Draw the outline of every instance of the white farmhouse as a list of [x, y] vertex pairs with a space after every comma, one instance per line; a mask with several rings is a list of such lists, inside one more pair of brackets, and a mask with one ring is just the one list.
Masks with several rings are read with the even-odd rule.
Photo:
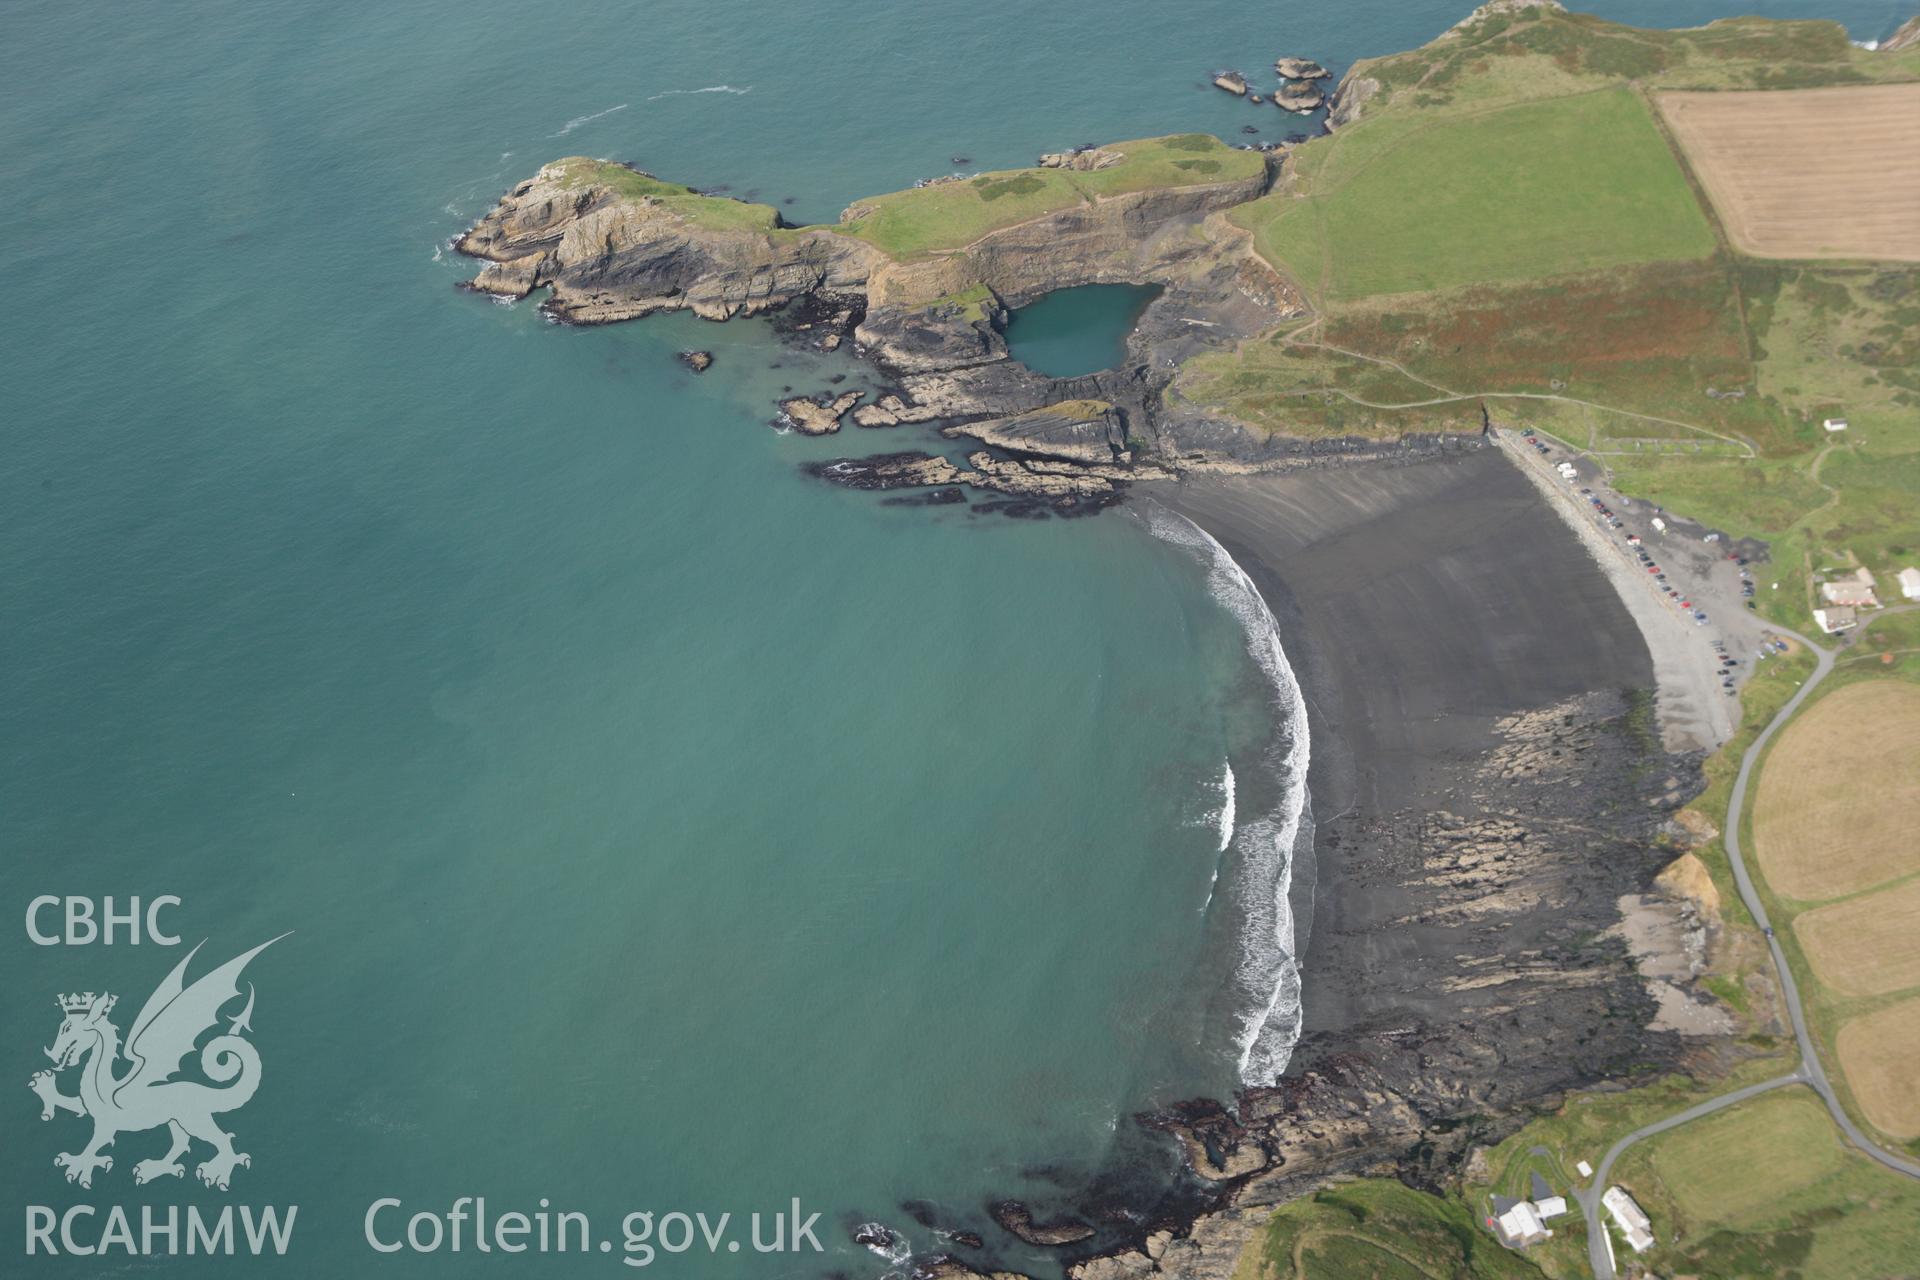
[[1896, 577], [1902, 594], [1907, 600], [1920, 600], [1920, 568], [1908, 567], [1900, 571]]
[[1498, 1215], [1494, 1222], [1502, 1242], [1513, 1248], [1522, 1248], [1542, 1242], [1551, 1236], [1530, 1202], [1520, 1201], [1513, 1204]]
[[1608, 1188], [1602, 1198], [1602, 1202], [1636, 1253], [1643, 1252], [1652, 1247], [1655, 1241], [1648, 1218], [1640, 1207], [1624, 1189], [1616, 1185]]
[[1838, 634], [1854, 627], [1858, 620], [1856, 610], [1850, 606], [1832, 606], [1811, 611], [1817, 625], [1827, 634]]
[[1872, 573], [1862, 566], [1853, 573], [1821, 584], [1819, 590], [1821, 598], [1827, 604], [1845, 606], [1875, 608], [1879, 606]]

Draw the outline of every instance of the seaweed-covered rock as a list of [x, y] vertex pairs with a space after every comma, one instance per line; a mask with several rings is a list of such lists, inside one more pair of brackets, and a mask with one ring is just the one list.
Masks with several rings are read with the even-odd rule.
[[989, 1205], [989, 1213], [1001, 1227], [1029, 1245], [1048, 1247], [1067, 1245], [1090, 1239], [1095, 1233], [1094, 1228], [1082, 1222], [1068, 1218], [1036, 1223], [1029, 1208], [1020, 1201], [1008, 1200]]

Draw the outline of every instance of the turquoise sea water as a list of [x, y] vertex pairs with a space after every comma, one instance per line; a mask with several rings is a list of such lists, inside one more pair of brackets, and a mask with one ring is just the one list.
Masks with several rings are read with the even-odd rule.
[[1117, 366], [1125, 356], [1125, 341], [1144, 309], [1158, 293], [1157, 288], [1122, 285], [1091, 285], [1059, 290], [1011, 313], [1005, 333], [1011, 354], [1034, 370], [1052, 377], [1073, 377]]
[[[163, 1137], [127, 1134], [91, 1192], [65, 1185], [51, 1161], [82, 1138], [73, 1116], [44, 1124], [24, 1087], [0, 1108], [0, 1254], [30, 1274], [261, 1274], [253, 1261], [23, 1259], [26, 1205], [300, 1205], [285, 1275], [615, 1275], [615, 1257], [375, 1254], [361, 1218], [380, 1196], [441, 1212], [459, 1196], [589, 1211], [605, 1237], [625, 1212], [821, 1210], [826, 1257], [659, 1256], [656, 1267], [682, 1275], [877, 1273], [884, 1264], [847, 1241], [842, 1216], [876, 1217], [933, 1246], [897, 1205], [913, 1196], [974, 1227], [988, 1196], [1068, 1197], [1099, 1169], [1155, 1159], [1127, 1119], [1139, 1107], [1232, 1085], [1243, 1010], [1219, 995], [1240, 952], [1235, 904], [1215, 898], [1227, 762], [1236, 763], [1242, 820], [1276, 803], [1262, 769], [1269, 687], [1196, 558], [1121, 515], [1039, 525], [883, 506], [801, 477], [803, 461], [922, 441], [906, 432], [810, 440], [770, 431], [771, 401], [859, 367], [780, 350], [759, 325], [674, 319], [572, 331], [452, 289], [469, 270], [443, 243], [545, 158], [584, 151], [780, 203], [796, 222], [951, 166], [1009, 166], [1061, 145], [1182, 130], [1300, 127], [1204, 88], [1204, 72], [1298, 51], [1334, 64], [1420, 42], [1461, 14], [1449, 4], [821, 6], [265, 3], [12, 5], [0, 19], [0, 176], [7, 194], [6, 463], [0, 470], [0, 907], [0, 1022], [16, 1082], [44, 1064], [63, 991], [117, 991], [122, 1029], [181, 950], [32, 945], [20, 924], [34, 895], [182, 897], [166, 922], [215, 962], [290, 929], [250, 970], [265, 1083], [227, 1123], [253, 1158], [228, 1192], [129, 1177]], [[1886, 34], [1900, 10], [1867, 2], [1762, 8], [1843, 17], [1861, 39]], [[1734, 5], [1621, 2], [1609, 15], [1665, 24], [1704, 20]], [[698, 380], [671, 359], [690, 344], [718, 355]]]

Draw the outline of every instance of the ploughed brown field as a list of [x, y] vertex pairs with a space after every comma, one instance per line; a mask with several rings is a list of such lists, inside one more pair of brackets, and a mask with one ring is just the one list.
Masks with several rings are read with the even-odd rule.
[[1707, 192], [1733, 244], [1748, 255], [1776, 258], [1856, 258], [1920, 260], [1920, 83], [1790, 90], [1657, 93], [1655, 97], [1662, 114]]
[[1755, 850], [1762, 870], [1775, 891], [1803, 902], [1831, 901], [1920, 871], [1920, 842], [1913, 838], [1911, 816], [1920, 800], [1920, 687], [1893, 680], [1874, 680], [1846, 686], [1818, 700], [1785, 730], [1763, 766], [1753, 816]]

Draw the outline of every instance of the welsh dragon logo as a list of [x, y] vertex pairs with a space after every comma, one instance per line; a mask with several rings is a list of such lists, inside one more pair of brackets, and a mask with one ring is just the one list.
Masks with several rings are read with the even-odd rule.
[[[185, 1174], [181, 1160], [196, 1139], [213, 1147], [213, 1156], [196, 1167], [197, 1176], [205, 1185], [227, 1190], [235, 1167], [250, 1165], [250, 1155], [237, 1151], [214, 1117], [242, 1108], [256, 1093], [261, 1071], [259, 1053], [242, 1033], [250, 1032], [255, 993], [249, 982], [245, 1007], [199, 1049], [200, 1072], [215, 1085], [175, 1078], [205, 1032], [217, 1028], [221, 1009], [240, 996], [239, 978], [248, 963], [279, 937], [244, 953], [186, 986], [185, 972], [201, 946], [188, 953], [146, 1001], [123, 1043], [110, 1017], [118, 997], [89, 992], [58, 997], [64, 1017], [53, 1045], [44, 1051], [56, 1066], [33, 1074], [29, 1087], [41, 1098], [43, 1122], [61, 1111], [92, 1118], [94, 1135], [82, 1150], [53, 1158], [69, 1181], [90, 1189], [95, 1171], [111, 1172], [114, 1161], [103, 1153], [121, 1133], [167, 1127], [171, 1147], [161, 1158], [140, 1160], [132, 1167], [135, 1184]], [[78, 1095], [60, 1093], [56, 1073], [79, 1066]], [[123, 1058], [129, 1065], [122, 1073], [116, 1070]]]

